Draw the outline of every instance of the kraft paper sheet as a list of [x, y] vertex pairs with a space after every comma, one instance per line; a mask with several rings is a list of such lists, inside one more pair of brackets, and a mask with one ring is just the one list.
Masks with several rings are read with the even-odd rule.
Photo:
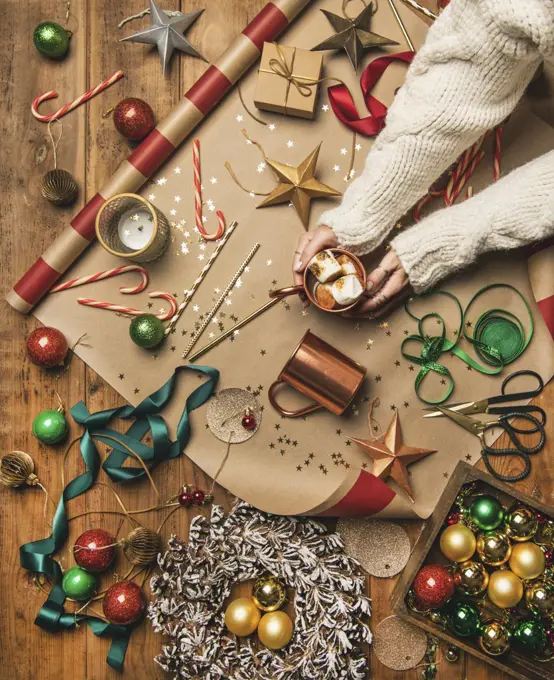
[[[249, 388], [265, 408], [261, 429], [250, 441], [234, 446], [218, 481], [236, 495], [267, 512], [299, 514], [325, 508], [354, 484], [362, 467], [371, 471], [371, 463], [347, 437], [368, 438], [367, 414], [368, 400], [377, 396], [381, 403], [374, 413], [384, 433], [397, 407], [406, 444], [436, 449], [436, 453], [410, 467], [415, 502], [413, 506], [390, 481], [397, 495], [382, 515], [401, 517], [426, 517], [432, 512], [452, 470], [462, 458], [474, 464], [480, 456], [478, 440], [447, 420], [423, 421], [420, 402], [414, 392], [415, 371], [399, 352], [406, 332], [416, 332], [416, 324], [400, 309], [387, 318], [385, 323], [349, 320], [311, 308], [305, 315], [299, 300], [292, 297], [242, 329], [233, 340], [227, 340], [198, 361], [221, 370], [220, 386]], [[148, 290], [136, 296], [119, 295], [122, 277], [48, 296], [34, 312], [41, 322], [62, 329], [71, 344], [87, 332], [86, 344], [77, 346], [76, 353], [132, 404], [136, 404], [168, 380], [201, 314], [207, 312], [255, 241], [262, 245], [247, 271], [198, 344], [197, 348], [265, 302], [270, 289], [291, 285], [291, 261], [302, 226], [293, 208], [286, 205], [254, 210], [262, 198], [249, 195], [236, 186], [222, 165], [228, 160], [243, 183], [254, 191], [270, 191], [275, 185], [257, 150], [241, 135], [241, 127], [262, 144], [269, 158], [297, 165], [323, 140], [317, 173], [320, 180], [343, 192], [352, 136], [338, 123], [328, 105], [325, 87], [321, 89], [314, 122], [272, 114], [263, 114], [272, 127], [261, 126], [247, 116], [235, 91], [200, 128], [206, 225], [209, 232], [216, 229], [215, 207], [240, 223], [172, 334], [158, 351], [145, 351], [135, 346], [128, 337], [129, 319], [104, 311], [77, 305], [76, 297], [93, 297], [157, 312], [156, 300], [150, 310], [148, 291], [163, 290], [176, 294], [179, 303], [215, 247], [213, 243], [204, 244], [194, 232], [191, 139], [166, 164], [141, 192], [172, 220], [172, 244], [162, 259], [148, 266], [151, 281]], [[296, 420], [281, 418], [268, 403], [267, 391], [307, 328], [366, 366], [369, 373], [353, 406], [344, 418], [321, 412]], [[527, 367], [539, 372], [547, 381], [554, 373], [552, 342], [534, 303], [524, 255], [502, 253], [483, 259], [471, 270], [443, 285], [466, 305], [475, 292], [490, 282], [507, 282], [518, 288], [530, 303], [536, 327], [534, 339], [525, 354], [502, 374]], [[523, 111], [513, 116], [504, 132], [503, 173], [554, 147], [554, 130], [539, 119]], [[192, 414], [193, 434], [185, 454], [213, 477], [225, 453], [225, 446], [205, 428], [205, 407]], [[340, 0], [313, 5], [281, 41], [307, 50], [333, 31], [319, 8], [340, 12]], [[457, 384], [451, 399], [457, 401], [494, 395], [499, 391], [501, 379], [469, 371], [459, 359], [444, 357]], [[326, 52], [324, 73], [344, 79], [353, 91], [360, 112], [365, 112], [356, 77], [344, 53]], [[95, 244], [70, 271], [71, 278], [118, 266], [118, 260]], [[509, 308], [525, 320], [525, 311], [513, 294], [503, 291], [487, 295], [476, 307], [472, 319], [489, 307]], [[405, 67], [394, 63], [373, 92], [388, 105], [404, 79]], [[399, 40], [398, 52], [405, 49], [401, 33], [384, 1], [373, 21], [373, 31]], [[192, 377], [180, 384], [170, 409], [163, 415], [175, 426], [186, 396], [198, 382]], [[440, 312], [446, 318], [450, 338], [456, 325], [452, 304], [436, 299], [417, 302], [417, 309]], [[422, 44], [427, 26], [410, 11], [397, 3], [415, 46]], [[477, 192], [492, 181], [491, 145], [471, 184]], [[360, 137], [355, 169], [360, 172], [373, 140]], [[243, 82], [244, 101], [252, 103], [257, 75], [255, 68]], [[317, 200], [312, 203], [311, 226], [333, 200]], [[392, 48], [367, 55], [362, 65], [384, 52], [394, 53]], [[286, 401], [293, 406], [303, 401], [288, 392]], [[436, 391], [444, 388], [437, 379], [427, 378]]]

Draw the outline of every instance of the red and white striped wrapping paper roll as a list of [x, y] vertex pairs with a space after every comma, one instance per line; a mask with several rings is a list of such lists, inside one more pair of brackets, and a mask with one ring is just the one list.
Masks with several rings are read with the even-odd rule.
[[119, 167], [117, 171], [74, 218], [70, 224], [13, 287], [6, 298], [10, 305], [22, 313], [28, 313], [33, 308], [92, 241], [95, 236], [95, 218], [102, 204], [111, 197], [122, 192], [136, 192], [150, 178], [192, 131], [210, 112], [248, 69], [260, 56], [264, 42], [275, 40], [311, 0], [274, 0], [267, 3], [220, 57], [185, 94], [184, 98]]
[[529, 276], [534, 296], [538, 307], [546, 325], [550, 332], [554, 341], [554, 244], [548, 244], [531, 256], [528, 261]]

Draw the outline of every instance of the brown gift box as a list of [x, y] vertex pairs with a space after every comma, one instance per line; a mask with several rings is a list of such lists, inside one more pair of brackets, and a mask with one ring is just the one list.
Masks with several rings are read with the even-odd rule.
[[297, 116], [302, 118], [313, 119], [315, 111], [315, 106], [319, 85], [318, 81], [321, 75], [323, 56], [319, 54], [289, 46], [284, 46], [266, 42], [263, 49], [254, 100], [255, 105], [262, 110]]

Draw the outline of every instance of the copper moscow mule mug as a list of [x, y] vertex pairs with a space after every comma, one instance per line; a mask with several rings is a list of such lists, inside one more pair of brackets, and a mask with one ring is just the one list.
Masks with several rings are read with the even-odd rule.
[[[324, 408], [337, 415], [342, 415], [352, 401], [364, 379], [367, 369], [316, 336], [308, 330], [296, 348], [275, 382], [270, 386], [268, 395], [271, 404], [281, 415], [292, 418], [300, 417], [320, 409]], [[285, 383], [311, 399], [314, 402], [293, 412], [280, 407], [276, 399], [276, 393]]]

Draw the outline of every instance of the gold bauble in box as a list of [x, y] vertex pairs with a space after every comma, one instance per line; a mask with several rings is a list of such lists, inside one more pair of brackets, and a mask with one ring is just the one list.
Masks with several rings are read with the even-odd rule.
[[258, 636], [261, 642], [267, 647], [274, 650], [282, 649], [289, 643], [292, 637], [294, 628], [291, 618], [284, 611], [275, 611], [264, 614], [261, 619], [258, 628]]
[[454, 574], [454, 582], [457, 588], [464, 594], [470, 596], [474, 596], [483, 593], [487, 588], [489, 581], [489, 575], [483, 564], [470, 560], [457, 565]]
[[499, 656], [510, 650], [510, 633], [504, 624], [499, 621], [490, 621], [484, 625], [479, 641], [481, 648], [488, 654], [492, 656]]
[[446, 528], [442, 533], [440, 539], [440, 548], [442, 552], [448, 559], [458, 562], [464, 562], [470, 559], [475, 551], [476, 545], [476, 540], [472, 531], [465, 525], [461, 523], [456, 523]]
[[490, 600], [497, 606], [501, 608], [509, 608], [515, 606], [521, 599], [523, 595], [523, 586], [522, 582], [518, 576], [509, 570], [499, 570], [494, 572], [490, 575], [487, 593]]
[[251, 599], [247, 598], [238, 598], [229, 604], [225, 613], [225, 625], [230, 632], [238, 636], [246, 636], [252, 634], [258, 626], [261, 616], [260, 612]]
[[535, 512], [526, 506], [520, 506], [509, 512], [505, 519], [505, 527], [507, 535], [512, 541], [521, 542], [530, 540], [536, 534], [538, 527], [538, 521]]
[[545, 555], [542, 549], [536, 543], [530, 542], [516, 544], [513, 548], [509, 563], [511, 570], [519, 577], [526, 580], [535, 579], [543, 573], [546, 565]]
[[252, 598], [256, 606], [261, 610], [267, 612], [271, 612], [280, 608], [284, 603], [286, 599], [286, 591], [284, 586], [278, 579], [271, 575], [267, 575], [258, 578], [254, 584]]
[[505, 563], [510, 558], [512, 551], [512, 546], [506, 534], [500, 531], [495, 530], [481, 533], [477, 537], [477, 552], [480, 559], [483, 563], [489, 566], [499, 566]]
[[545, 618], [554, 614], [554, 585], [548, 581], [542, 580], [537, 580], [529, 585], [525, 591], [525, 600], [528, 608], [535, 617]]

